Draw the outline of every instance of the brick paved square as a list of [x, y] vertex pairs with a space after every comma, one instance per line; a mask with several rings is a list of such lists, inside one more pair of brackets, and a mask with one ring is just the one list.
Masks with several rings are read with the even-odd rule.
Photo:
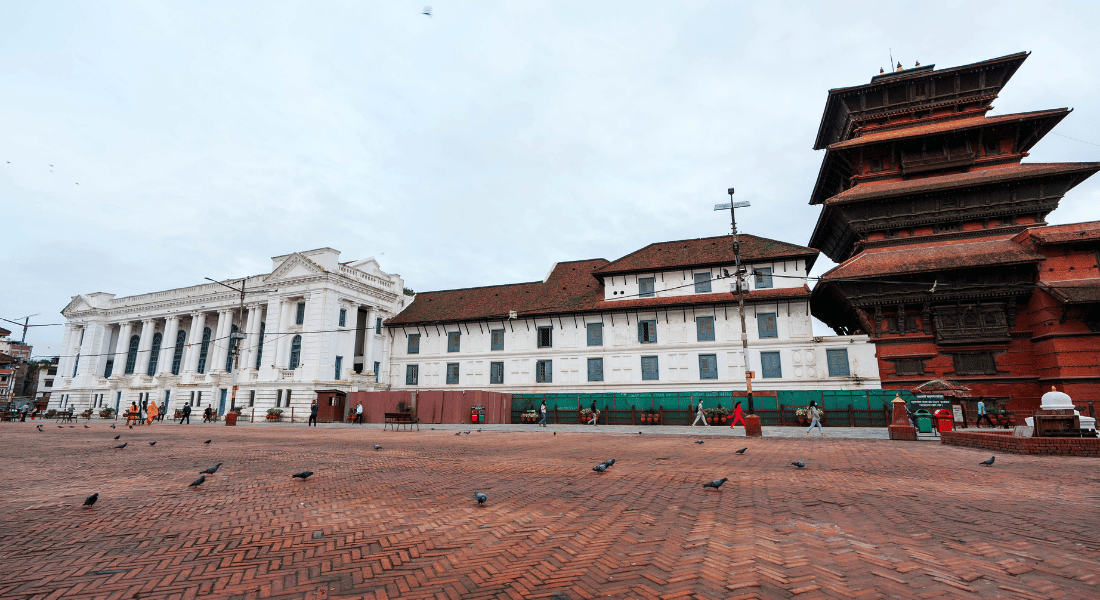
[[[606, 432], [492, 431], [455, 436], [454, 431], [384, 432], [376, 428], [170, 425], [111, 430], [103, 423], [59, 429], [48, 421], [42, 434], [30, 423], [2, 424], [6, 489], [0, 501], [0, 599], [86, 598], [371, 598], [924, 598], [951, 597], [1077, 598], [1100, 597], [1100, 554], [1097, 459], [1000, 455], [993, 469], [978, 466], [985, 452], [936, 444], [859, 439], [707, 437], [702, 445], [689, 435], [642, 435]], [[199, 488], [188, 488], [200, 470], [224, 462]], [[617, 463], [602, 475], [590, 467], [613, 456]], [[702, 482], [729, 477], [720, 491], [702, 488]], [[80, 507], [93, 491], [101, 495], [93, 508]], [[307, 469], [316, 474], [304, 482], [289, 475]], [[489, 502], [478, 508], [473, 492], [486, 492]], [[808, 463], [803, 471], [789, 465], [793, 459]], [[118, 433], [129, 447], [114, 450]]]

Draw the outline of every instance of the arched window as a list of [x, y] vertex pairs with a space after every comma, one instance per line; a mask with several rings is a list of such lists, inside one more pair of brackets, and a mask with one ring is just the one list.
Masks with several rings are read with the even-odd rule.
[[182, 330], [179, 330], [176, 337], [175, 346], [171, 371], [173, 375], [179, 375], [180, 373], [184, 350], [186, 343], [186, 331]]
[[258, 340], [257, 343], [257, 354], [256, 358], [255, 367], [258, 371], [261, 365], [263, 345], [265, 329], [265, 323], [261, 322]]
[[207, 357], [210, 343], [211, 333], [211, 328], [207, 327], [203, 331], [202, 342], [201, 342], [199, 358], [197, 370], [200, 374], [204, 374], [205, 372]]
[[160, 332], [154, 333], [147, 371], [147, 375], [151, 376], [155, 375], [161, 349], [163, 336]]
[[235, 324], [231, 326], [231, 331], [227, 354], [226, 364], [225, 368], [226, 372], [232, 372], [233, 368], [233, 359], [235, 350], [239, 341], [233, 337], [238, 332], [238, 328]]
[[133, 335], [130, 340], [129, 350], [127, 356], [127, 361], [125, 367], [124, 374], [133, 374], [135, 369], [138, 350], [140, 339], [139, 335]]
[[289, 369], [293, 370], [299, 367], [302, 341], [301, 335], [295, 335], [291, 344], [289, 362]]

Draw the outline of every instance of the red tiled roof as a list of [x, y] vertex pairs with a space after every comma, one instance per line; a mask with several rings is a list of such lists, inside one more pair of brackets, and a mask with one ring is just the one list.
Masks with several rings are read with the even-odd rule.
[[828, 205], [878, 198], [901, 196], [914, 193], [944, 190], [1025, 178], [1079, 173], [1087, 177], [1100, 170], [1100, 163], [1035, 163], [1009, 166], [949, 175], [943, 175], [903, 181], [892, 181], [860, 184], [826, 200]]
[[1050, 244], [1071, 243], [1083, 241], [1093, 241], [1100, 240], [1100, 221], [1038, 227], [1029, 229], [1022, 233], [1035, 238], [1042, 244]]
[[[606, 265], [595, 272], [599, 276], [627, 273], [682, 269], [733, 264], [732, 235], [665, 242], [652, 244]], [[819, 250], [748, 234], [739, 234], [741, 263], [770, 259], [795, 258], [807, 258], [807, 270], [813, 265]]]
[[[413, 302], [400, 313], [385, 323], [392, 326], [483, 320], [507, 320], [510, 311], [515, 310], [520, 317], [526, 317], [591, 312], [632, 310], [727, 303], [736, 301], [736, 297], [729, 293], [693, 294], [611, 301], [604, 300], [604, 286], [593, 273], [608, 262], [604, 258], [584, 261], [558, 263], [546, 281], [418, 293]], [[805, 285], [800, 287], [757, 290], [746, 293], [746, 302], [758, 302], [808, 298], [811, 290]]]
[[821, 277], [822, 281], [866, 278], [913, 273], [927, 273], [932, 271], [1035, 262], [1043, 260], [1043, 256], [1028, 250], [1013, 241], [1011, 234], [969, 241], [941, 242], [873, 248], [864, 251], [827, 272]]
[[1052, 282], [1045, 281], [1040, 283], [1040, 287], [1065, 304], [1100, 303], [1100, 280], [1094, 279], [1083, 279], [1079, 280], [1056, 281]]
[[991, 117], [980, 117], [951, 121], [929, 123], [921, 125], [915, 122], [913, 126], [871, 133], [830, 145], [828, 150], [838, 150], [892, 140], [931, 135], [937, 133], [992, 126], [1021, 121], [1037, 120], [1049, 117], [1056, 116], [1063, 118], [1072, 111], [1067, 108], [1054, 109], [1010, 114]]
[[400, 325], [492, 319], [507, 319], [510, 310], [529, 315], [580, 311], [604, 299], [603, 284], [593, 275], [593, 271], [609, 263], [605, 258], [557, 263], [545, 282], [533, 282], [418, 293], [413, 302], [396, 316], [386, 321], [386, 325]]

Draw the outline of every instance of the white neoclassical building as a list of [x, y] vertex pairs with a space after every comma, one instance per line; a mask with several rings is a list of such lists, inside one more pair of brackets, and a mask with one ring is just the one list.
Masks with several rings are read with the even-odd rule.
[[[392, 342], [388, 380], [393, 389], [475, 388], [521, 393], [544, 392], [569, 393], [744, 390], [746, 364], [737, 297], [731, 291], [733, 264], [732, 236], [655, 243], [613, 262], [599, 259], [557, 263], [543, 281], [421, 293], [400, 314], [386, 322]], [[741, 257], [749, 279], [745, 302], [749, 370], [755, 371], [754, 389], [779, 390], [877, 389], [881, 385], [874, 346], [865, 335], [814, 337], [809, 307], [810, 293], [806, 279], [819, 251], [813, 249], [750, 235], [741, 235]]]
[[[365, 391], [376, 389], [376, 375], [384, 370], [388, 348], [382, 329], [383, 320], [399, 312], [407, 300], [400, 275], [383, 273], [374, 258], [340, 263], [340, 253], [331, 247], [274, 257], [271, 273], [249, 277], [244, 282], [247, 292], [242, 311], [240, 294], [214, 283], [120, 298], [102, 292], [75, 296], [62, 313], [67, 320], [61, 357], [50, 400], [50, 408], [127, 408], [131, 401], [168, 401], [170, 412], [188, 402], [200, 410], [211, 405], [223, 413], [231, 407], [233, 374], [239, 378], [236, 405], [255, 408], [294, 407], [307, 410], [318, 389]], [[242, 343], [238, 364], [233, 363], [232, 343]], [[239, 289], [242, 280], [226, 281]]]

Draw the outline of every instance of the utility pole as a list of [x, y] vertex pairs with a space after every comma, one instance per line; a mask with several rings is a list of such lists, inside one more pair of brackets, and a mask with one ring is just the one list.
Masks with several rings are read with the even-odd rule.
[[750, 369], [750, 364], [748, 350], [748, 340], [744, 304], [744, 284], [743, 280], [744, 270], [741, 266], [740, 260], [738, 231], [736, 226], [735, 209], [749, 207], [749, 201], [733, 202], [734, 188], [727, 189], [731, 202], [722, 204], [715, 204], [714, 211], [730, 209], [733, 239], [732, 248], [734, 253], [736, 282], [733, 290], [738, 299], [738, 306], [741, 328], [741, 337], [745, 367], [745, 373], [747, 393], [747, 408], [749, 416], [754, 413], [752, 386], [752, 380], [755, 374]]
[[272, 292], [273, 290], [246, 290], [245, 286], [246, 278], [241, 279], [240, 288], [235, 288], [222, 282], [206, 277], [206, 279], [240, 293], [240, 300], [236, 319], [240, 324], [240, 328], [237, 333], [230, 333], [230, 352], [232, 356], [231, 366], [232, 378], [230, 409], [236, 406], [235, 402], [238, 388], [239, 361], [241, 344], [241, 340], [247, 339], [247, 334], [243, 332], [245, 325], [243, 318], [244, 302], [246, 293]]

